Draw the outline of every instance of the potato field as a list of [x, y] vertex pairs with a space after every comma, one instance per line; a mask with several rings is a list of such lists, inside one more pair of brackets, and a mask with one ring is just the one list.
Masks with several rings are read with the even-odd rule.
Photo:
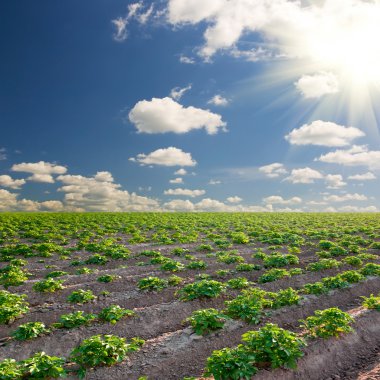
[[238, 379], [315, 379], [380, 379], [380, 214], [222, 213], [2, 213], [0, 220], [0, 380], [68, 378], [148, 380], [199, 379], [233, 380]]

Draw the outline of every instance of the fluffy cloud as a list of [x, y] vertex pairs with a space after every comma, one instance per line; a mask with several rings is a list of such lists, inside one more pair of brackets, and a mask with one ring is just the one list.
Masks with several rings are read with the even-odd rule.
[[337, 189], [343, 187], [347, 185], [347, 183], [343, 181], [343, 179], [342, 175], [337, 174], [337, 175], [328, 174], [327, 176], [326, 174], [325, 180], [328, 188], [331, 189]]
[[149, 165], [172, 166], [195, 166], [197, 163], [192, 157], [190, 153], [183, 152], [182, 150], [174, 147], [169, 147], [167, 148], [163, 148], [152, 152], [147, 155], [142, 153], [138, 154], [136, 158], [130, 158], [129, 160], [133, 162], [137, 162], [143, 165]]
[[237, 196], [231, 196], [233, 197], [228, 197], [227, 200], [229, 203], [240, 203], [243, 199]]
[[215, 96], [211, 98], [208, 102], [208, 104], [213, 104], [215, 106], [227, 106], [229, 103], [229, 101], [225, 98], [220, 95], [215, 95]]
[[285, 168], [283, 164], [279, 163], [274, 163], [272, 164], [266, 165], [259, 168], [259, 171], [263, 173], [268, 177], [271, 178], [275, 178], [281, 176], [279, 175], [287, 174], [287, 170]]
[[369, 199], [365, 196], [366, 195], [356, 193], [352, 194], [346, 193], [348, 194], [338, 195], [333, 195], [325, 196], [323, 197], [324, 201], [329, 202], [337, 202], [356, 201], [365, 201]]
[[4, 148], [0, 148], [0, 161], [6, 160], [7, 158], [6, 149]]
[[182, 168], [178, 169], [178, 170], [174, 172], [174, 175], [178, 175], [183, 176], [187, 174], [187, 171], [183, 168]]
[[181, 55], [179, 59], [180, 63], [189, 64], [195, 64], [195, 60], [192, 58], [182, 55]]
[[297, 145], [316, 145], [332, 147], [348, 146], [354, 139], [365, 135], [362, 131], [354, 127], [346, 127], [330, 122], [326, 122], [318, 120], [310, 124], [306, 124], [299, 128], [291, 131], [285, 138], [290, 144]]
[[181, 177], [180, 177], [173, 179], [169, 180], [169, 183], [174, 184], [183, 184], [184, 182], [183, 183], [183, 178]]
[[170, 93], [170, 97], [175, 100], [178, 101], [181, 99], [184, 94], [192, 88], [192, 86], [190, 83], [188, 86], [183, 88], [177, 87], [173, 88]]
[[194, 190], [179, 188], [175, 188], [177, 189], [169, 189], [164, 191], [164, 194], [167, 195], [183, 196], [196, 197], [203, 195], [206, 193], [205, 190]]
[[210, 185], [218, 185], [222, 183], [220, 180], [216, 180], [212, 179], [207, 183]]
[[302, 199], [298, 197], [293, 197], [287, 200], [280, 196], [270, 196], [263, 199], [264, 203], [269, 204], [279, 204], [283, 205], [298, 204], [302, 203]]
[[352, 148], [345, 150], [337, 150], [320, 156], [316, 161], [339, 164], [346, 166], [366, 166], [370, 168], [376, 169], [380, 168], [380, 151], [370, 151], [367, 146], [358, 146], [354, 145]]
[[352, 175], [347, 178], [350, 180], [355, 180], [360, 181], [375, 180], [377, 178], [372, 172], [368, 172], [363, 174]]
[[227, 124], [222, 120], [221, 115], [206, 110], [193, 107], [194, 106], [184, 107], [168, 96], [164, 98], [154, 98], [150, 101], [144, 100], [138, 102], [129, 113], [129, 119], [136, 127], [138, 132], [152, 134], [173, 132], [179, 134], [187, 133], [193, 130], [205, 128], [206, 132], [211, 135], [216, 134], [220, 129], [224, 131]]
[[360, 207], [354, 206], [344, 206], [338, 209], [339, 212], [379, 212], [378, 208], [375, 206]]
[[333, 94], [339, 92], [339, 83], [337, 77], [332, 73], [322, 72], [317, 74], [309, 75], [303, 75], [295, 84], [296, 87], [301, 94], [306, 98], [319, 98], [327, 94]]
[[112, 174], [105, 172], [99, 172], [93, 177], [87, 177], [79, 175], [62, 175], [56, 178], [64, 184], [57, 191], [65, 193], [64, 197], [64, 201], [67, 206], [77, 209], [82, 209], [88, 211], [142, 211], [155, 210], [159, 209], [159, 205], [157, 201], [153, 199], [136, 195], [125, 190], [121, 190], [120, 185], [113, 182]]
[[30, 173], [33, 175], [27, 178], [27, 179], [34, 182], [54, 183], [53, 174], [63, 174], [67, 172], [67, 168], [63, 166], [58, 165], [48, 162], [41, 161], [34, 163], [26, 163], [14, 164], [11, 169], [12, 171], [17, 172], [23, 172]]
[[20, 189], [22, 185], [23, 185], [27, 182], [23, 179], [18, 179], [20, 180], [14, 179], [8, 175], [0, 175], [0, 186], [1, 186], [13, 189]]
[[168, 210], [173, 211], [194, 211], [194, 205], [191, 201], [187, 200], [183, 200], [178, 199], [165, 203], [164, 203], [163, 207]]
[[290, 176], [288, 176], [285, 180], [293, 183], [296, 184], [300, 183], [301, 184], [307, 184], [314, 183], [314, 180], [323, 178], [322, 174], [316, 170], [307, 167], [305, 168], [297, 169], [293, 169], [291, 172]]

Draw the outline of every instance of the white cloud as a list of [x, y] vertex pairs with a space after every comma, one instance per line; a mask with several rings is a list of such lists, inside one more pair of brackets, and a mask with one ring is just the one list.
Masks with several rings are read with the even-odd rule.
[[227, 106], [229, 103], [229, 101], [225, 98], [220, 95], [217, 94], [208, 101], [208, 104], [213, 104], [215, 106]]
[[211, 180], [207, 183], [210, 185], [218, 185], [222, 183], [220, 180], [209, 179]]
[[375, 206], [360, 207], [354, 206], [345, 206], [338, 209], [339, 212], [379, 212], [379, 209]]
[[181, 177], [180, 177], [173, 179], [169, 180], [169, 183], [174, 184], [183, 184], [184, 182], [183, 183], [183, 178]]
[[230, 196], [232, 197], [228, 197], [227, 200], [230, 203], [240, 203], [243, 199], [237, 196]]
[[182, 55], [181, 55], [179, 59], [180, 63], [187, 64], [195, 64], [195, 60], [192, 58]]
[[127, 39], [127, 32], [126, 28], [128, 23], [128, 19], [120, 17], [116, 18], [118, 19], [111, 20], [112, 24], [115, 26], [116, 30], [113, 36], [114, 40], [121, 42]]
[[163, 207], [168, 210], [173, 211], [194, 211], [194, 205], [191, 201], [187, 200], [183, 200], [177, 199], [163, 204]]
[[111, 181], [112, 175], [107, 172], [99, 172], [93, 177], [87, 177], [79, 175], [62, 175], [56, 178], [64, 184], [57, 191], [65, 193], [64, 198], [65, 205], [74, 209], [80, 209], [88, 211], [154, 211], [159, 209], [159, 205], [157, 201], [153, 199], [137, 195], [121, 189], [121, 185], [115, 183]]
[[14, 164], [11, 169], [12, 171], [17, 172], [25, 172], [35, 174], [63, 174], [67, 172], [67, 168], [56, 164], [42, 161], [38, 161], [40, 162], [32, 163], [26, 163]]
[[129, 113], [129, 119], [136, 127], [138, 132], [151, 134], [172, 132], [179, 134], [190, 132], [192, 130], [205, 128], [206, 132], [211, 135], [217, 133], [219, 129], [224, 130], [227, 124], [223, 121], [221, 115], [206, 110], [193, 107], [194, 106], [185, 107], [175, 101], [169, 97], [163, 98], [154, 98], [150, 101], [144, 100], [138, 102]]
[[327, 174], [329, 175], [326, 175], [325, 179], [327, 186], [327, 188], [332, 189], [337, 189], [343, 187], [347, 185], [347, 183], [343, 181], [343, 179], [342, 175], [336, 174], [338, 175]]
[[7, 158], [6, 149], [4, 148], [0, 148], [0, 161], [6, 160]]
[[375, 180], [377, 178], [372, 172], [368, 172], [363, 174], [352, 175], [347, 178], [350, 180], [355, 180], [360, 181]]
[[264, 203], [269, 204], [278, 204], [287, 205], [294, 204], [298, 204], [302, 203], [302, 199], [299, 197], [293, 197], [287, 200], [280, 196], [268, 196], [270, 197], [263, 198]]
[[45, 183], [53, 183], [55, 182], [53, 176], [49, 174], [33, 174], [33, 175], [27, 178], [27, 180], [34, 182]]
[[307, 184], [314, 183], [314, 180], [323, 178], [322, 174], [316, 170], [307, 167], [305, 168], [297, 169], [293, 169], [291, 172], [290, 176], [288, 176], [285, 180], [293, 183], [296, 184], [300, 183], [301, 184]]
[[268, 177], [271, 178], [275, 178], [281, 176], [279, 175], [287, 174], [287, 170], [285, 168], [283, 164], [279, 163], [274, 163], [272, 164], [266, 165], [259, 168], [259, 171], [263, 173]]
[[169, 189], [164, 191], [164, 194], [167, 195], [183, 196], [196, 197], [203, 195], [206, 193], [205, 190], [194, 190], [179, 188], [175, 188], [177, 189]]
[[333, 73], [325, 72], [322, 72], [311, 75], [303, 75], [295, 84], [296, 87], [301, 94], [307, 99], [312, 98], [319, 98], [325, 95], [329, 94], [333, 94], [339, 92], [339, 83], [337, 77]]
[[173, 88], [170, 93], [170, 97], [175, 100], [178, 101], [182, 98], [183, 95], [192, 88], [192, 85], [190, 83], [189, 85], [183, 88], [177, 87]]
[[320, 156], [316, 161], [339, 164], [346, 166], [366, 166], [370, 168], [376, 169], [380, 168], [380, 151], [370, 151], [367, 146], [357, 146], [355, 145], [349, 149], [345, 150], [337, 150]]
[[356, 193], [352, 194], [346, 193], [348, 194], [338, 195], [334, 195], [324, 196], [323, 199], [324, 201], [329, 202], [337, 202], [356, 201], [365, 201], [369, 199], [365, 196], [366, 195]]
[[192, 157], [190, 153], [183, 152], [182, 150], [174, 147], [170, 147], [166, 148], [162, 148], [152, 152], [147, 155], [142, 153], [138, 154], [136, 158], [130, 158], [131, 161], [140, 163], [142, 165], [150, 165], [173, 166], [196, 166], [196, 161]]
[[332, 147], [340, 147], [349, 145], [354, 139], [365, 135], [361, 130], [354, 127], [347, 127], [336, 124], [332, 122], [326, 122], [319, 120], [304, 125], [298, 129], [293, 129], [285, 138], [290, 144], [297, 145], [316, 145]]
[[23, 179], [14, 179], [8, 175], [0, 175], [0, 186], [1, 186], [13, 189], [19, 189], [27, 182]]
[[50, 200], [52, 201], [45, 201], [40, 203], [39, 208], [42, 210], [51, 211], [56, 212], [63, 211], [65, 208], [62, 202], [60, 201], [54, 200]]
[[183, 168], [182, 168], [178, 169], [178, 170], [174, 172], [174, 175], [178, 175], [183, 176], [187, 174], [187, 171]]

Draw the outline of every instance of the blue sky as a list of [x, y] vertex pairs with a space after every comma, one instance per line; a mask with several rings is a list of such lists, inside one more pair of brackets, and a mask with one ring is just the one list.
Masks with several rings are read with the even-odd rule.
[[379, 112], [374, 106], [379, 100], [380, 78], [380, 48], [374, 44], [374, 35], [379, 32], [380, 2], [359, 0], [270, 1], [228, 0], [102, 1], [17, 0], [0, 4], [2, 58], [0, 62], [0, 211], [134, 211], [157, 210], [182, 211], [378, 211], [380, 207], [379, 191], [380, 161]]

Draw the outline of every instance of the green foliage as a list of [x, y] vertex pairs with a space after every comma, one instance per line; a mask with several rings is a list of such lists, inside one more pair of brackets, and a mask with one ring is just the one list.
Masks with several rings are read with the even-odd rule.
[[19, 326], [12, 334], [12, 337], [17, 340], [26, 340], [38, 337], [39, 336], [49, 332], [44, 323], [40, 322], [29, 322]]
[[235, 269], [238, 271], [247, 272], [255, 270], [259, 270], [262, 268], [258, 265], [246, 263], [240, 263], [242, 264], [238, 264]]
[[307, 266], [307, 270], [313, 271], [317, 271], [334, 268], [338, 268], [341, 265], [340, 262], [334, 259], [320, 259], [319, 261], [312, 263]]
[[77, 275], [86, 274], [90, 274], [96, 272], [94, 271], [96, 270], [85, 267], [82, 267], [84, 268], [81, 268], [77, 270], [76, 269], [76, 273]]
[[83, 342], [71, 352], [70, 359], [79, 365], [83, 368], [90, 368], [104, 365], [109, 366], [114, 364], [123, 360], [128, 353], [139, 350], [144, 343], [144, 341], [138, 338], [133, 338], [129, 343], [125, 343], [127, 339], [112, 335], [96, 335], [82, 341]]
[[365, 276], [380, 276], [380, 264], [371, 263], [367, 263], [365, 266], [360, 269], [360, 273], [364, 275]]
[[80, 289], [76, 291], [74, 291], [67, 297], [68, 302], [72, 303], [81, 304], [89, 302], [95, 299], [96, 299], [96, 297], [92, 292], [91, 290], [86, 290]]
[[70, 274], [69, 273], [64, 271], [54, 271], [49, 273], [44, 277], [47, 278], [53, 278], [60, 277], [66, 275]]
[[349, 257], [345, 257], [342, 261], [352, 266], [357, 267], [361, 267], [363, 265], [363, 261], [358, 257], [354, 256], [347, 256]]
[[20, 363], [16, 362], [16, 360], [12, 359], [5, 359], [1, 361], [0, 362], [0, 380], [21, 380], [23, 375], [23, 372]]
[[99, 313], [98, 317], [102, 320], [109, 322], [112, 324], [114, 324], [118, 321], [124, 317], [129, 316], [133, 316], [136, 314], [131, 310], [122, 308], [118, 305], [109, 305], [111, 306], [105, 308]]
[[373, 309], [379, 311], [380, 311], [380, 295], [378, 296], [377, 297], [372, 294], [371, 293], [370, 297], [360, 297], [363, 298], [362, 306], [368, 309]]
[[339, 276], [330, 277], [326, 277], [322, 279], [322, 282], [325, 287], [329, 290], [335, 289], [339, 289], [344, 288], [349, 286], [349, 282], [345, 280], [338, 275]]
[[282, 269], [272, 268], [266, 272], [261, 276], [258, 278], [259, 283], [263, 283], [272, 282], [285, 277], [289, 277], [291, 275], [290, 274], [286, 269]]
[[83, 325], [87, 325], [94, 321], [97, 317], [95, 314], [87, 314], [83, 311], [74, 311], [76, 312], [61, 315], [59, 319], [59, 323], [60, 327], [66, 328], [69, 329], [78, 327]]
[[217, 261], [222, 263], [229, 264], [237, 263], [241, 263], [245, 261], [243, 257], [238, 255], [235, 251], [231, 251], [229, 252], [220, 252], [216, 255], [218, 256]]
[[305, 284], [303, 288], [304, 293], [309, 294], [320, 295], [328, 292], [329, 290], [329, 289], [325, 287], [325, 285], [321, 282], [317, 282], [313, 283]]
[[350, 270], [352, 271], [346, 271], [338, 275], [341, 279], [346, 281], [349, 283], [356, 283], [364, 279], [365, 278], [364, 275], [363, 275], [356, 271]]
[[173, 276], [169, 276], [169, 278], [167, 280], [169, 286], [176, 286], [182, 283], [183, 282], [183, 278], [180, 277], [175, 275], [171, 275]]
[[153, 291], [151, 290], [158, 291], [163, 290], [167, 285], [167, 281], [158, 277], [149, 276], [140, 280], [139, 279], [138, 285], [137, 285], [140, 290], [148, 290]]
[[115, 275], [104, 275], [99, 277], [98, 276], [97, 281], [100, 282], [105, 283], [109, 283], [121, 278], [121, 276]]
[[29, 310], [28, 303], [24, 300], [28, 297], [22, 293], [22, 295], [14, 294], [4, 290], [0, 290], [0, 324], [8, 324], [12, 322], [17, 318], [21, 317], [24, 314]]
[[196, 334], [203, 335], [215, 330], [222, 329], [226, 321], [229, 317], [223, 314], [219, 311], [210, 307], [209, 309], [205, 309], [194, 311], [190, 317], [185, 320], [190, 323]]
[[290, 276], [294, 276], [303, 274], [303, 270], [300, 268], [291, 268], [289, 271]]
[[315, 311], [314, 316], [307, 317], [306, 320], [302, 320], [302, 326], [307, 330], [307, 334], [312, 337], [317, 337], [328, 338], [334, 336], [338, 336], [342, 333], [347, 333], [352, 331], [350, 325], [355, 320], [347, 313], [342, 311], [338, 308], [330, 308], [328, 309]]
[[296, 362], [303, 354], [301, 348], [305, 346], [305, 342], [294, 333], [280, 328], [275, 324], [269, 323], [257, 331], [250, 331], [242, 335], [242, 340], [247, 346], [249, 350], [255, 357], [256, 363], [270, 363], [272, 368], [284, 367], [289, 368], [296, 368]]
[[18, 286], [23, 284], [28, 278], [28, 273], [19, 267], [20, 266], [9, 265], [4, 268], [0, 270], [0, 285], [3, 285], [6, 289], [10, 286]]
[[160, 268], [161, 270], [166, 271], [175, 272], [183, 270], [185, 267], [183, 264], [175, 260], [167, 259], [167, 260]]
[[290, 287], [291, 288], [283, 289], [276, 293], [271, 293], [270, 297], [269, 297], [272, 301], [271, 307], [276, 309], [281, 307], [286, 306], [294, 305], [299, 303], [301, 297], [299, 296], [297, 291]]
[[191, 262], [185, 267], [188, 269], [205, 269], [207, 268], [207, 264], [202, 260], [196, 260]]
[[233, 278], [228, 281], [227, 282], [227, 286], [233, 289], [243, 289], [248, 287], [252, 284], [244, 277], [237, 277]]
[[209, 252], [213, 251], [213, 247], [209, 244], [201, 244], [197, 249], [201, 251], [209, 251]]
[[38, 282], [36, 282], [33, 286], [33, 290], [40, 292], [44, 292], [44, 293], [48, 292], [52, 293], [58, 290], [64, 289], [64, 286], [62, 285], [64, 281], [62, 280], [55, 280], [52, 278], [47, 278], [49, 279], [42, 280]]
[[242, 344], [235, 348], [224, 348], [220, 350], [213, 351], [212, 355], [207, 360], [205, 376], [213, 376], [215, 380], [250, 380], [255, 373], [256, 375], [258, 369], [252, 365], [255, 359], [255, 355], [249, 352]]
[[186, 285], [181, 289], [177, 293], [182, 301], [183, 300], [188, 301], [199, 298], [213, 298], [218, 296], [225, 290], [225, 286], [223, 283], [213, 280], [206, 280], [208, 279]]
[[284, 255], [280, 254], [271, 254], [273, 255], [268, 255], [263, 259], [265, 268], [269, 268], [273, 267], [278, 268], [293, 264], [297, 264], [299, 263], [299, 259], [296, 255], [288, 254]]
[[32, 379], [45, 379], [54, 378], [65, 377], [66, 373], [63, 367], [65, 360], [62, 358], [57, 357], [48, 355], [43, 352], [38, 352], [31, 357], [21, 362], [22, 369], [23, 373], [23, 378]]
[[89, 264], [104, 265], [108, 262], [108, 260], [106, 256], [98, 254], [95, 254], [91, 256], [86, 260], [85, 259], [85, 264]]
[[260, 289], [256, 288], [251, 289], [243, 290], [241, 295], [237, 296], [235, 299], [225, 302], [226, 308], [225, 312], [230, 316], [234, 318], [240, 318], [248, 323], [255, 324], [259, 323], [263, 312], [263, 308], [266, 304], [265, 295], [266, 297], [266, 292]]
[[245, 233], [241, 232], [234, 232], [232, 233], [231, 234], [231, 239], [234, 244], [248, 244], [249, 242], [249, 238]]

